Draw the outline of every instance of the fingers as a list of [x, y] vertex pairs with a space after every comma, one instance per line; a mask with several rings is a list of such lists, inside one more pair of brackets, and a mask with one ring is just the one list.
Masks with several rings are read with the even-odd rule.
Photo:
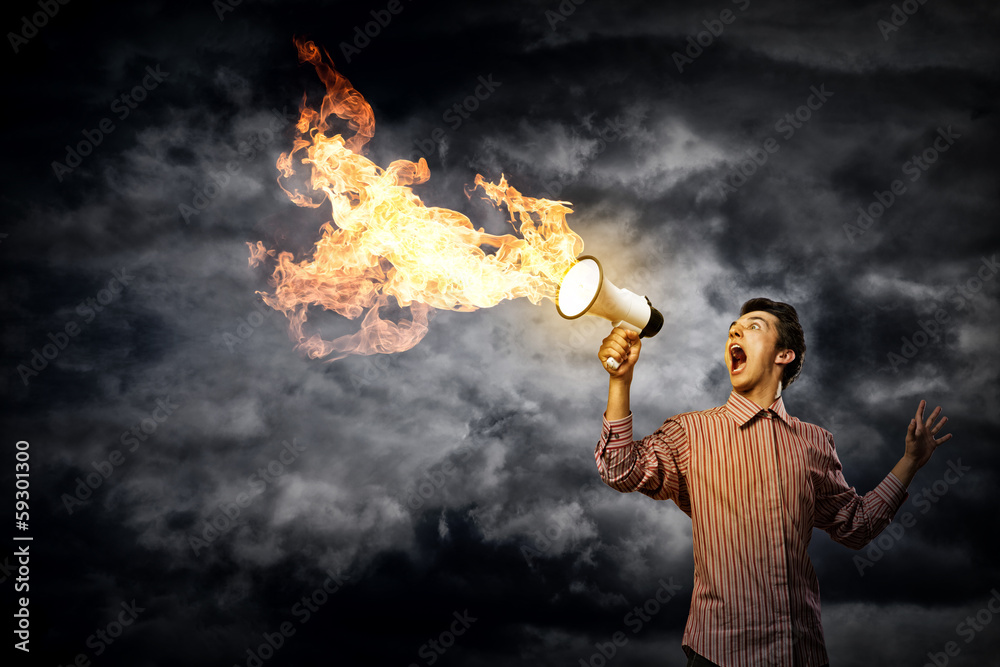
[[[616, 377], [625, 375], [631, 371], [631, 367], [637, 360], [641, 343], [636, 332], [619, 327], [617, 327], [604, 339], [598, 353], [599, 360], [611, 374]], [[610, 359], [618, 363], [619, 369], [608, 368], [607, 361]]]
[[930, 428], [933, 423], [935, 419], [941, 411], [941, 407], [937, 406], [935, 409], [927, 419], [925, 423], [925, 428]]
[[[598, 353], [599, 361], [610, 371], [616, 370], [629, 356], [628, 350], [623, 350], [618, 346], [614, 344], [607, 344], [602, 347]], [[616, 366], [611, 368], [607, 365], [609, 360], [613, 361]]]
[[932, 434], [936, 434], [940, 430], [942, 429], [945, 424], [948, 420], [948, 417], [943, 417], [933, 429], [931, 430]]
[[623, 345], [627, 345], [639, 340], [638, 334], [633, 331], [619, 327], [613, 329], [605, 339], [605, 341], [614, 340]]
[[605, 355], [613, 357], [620, 362], [629, 356], [629, 347], [614, 340], [606, 340], [601, 349], [603, 357]]
[[952, 439], [953, 434], [949, 433], [939, 438], [935, 437], [944, 427], [948, 421], [948, 416], [942, 416], [935, 426], [934, 422], [942, 412], [941, 406], [937, 406], [925, 420], [924, 416], [925, 400], [921, 400], [915, 414], [915, 418], [911, 420], [908, 427], [907, 438], [920, 438], [933, 442], [935, 447], [940, 445]]
[[[943, 417], [938, 423], [931, 431], [932, 437], [936, 435], [944, 426], [948, 419], [947, 417]], [[934, 439], [937, 446], [949, 440], [954, 436], [950, 433], [945, 435], [940, 438]]]
[[639, 341], [638, 334], [632, 331], [620, 328], [615, 328], [603, 341], [599, 354], [603, 362], [608, 356], [614, 357], [617, 361], [622, 362], [630, 356], [631, 351], [633, 344]]
[[915, 420], [911, 421], [911, 425], [915, 425], [916, 429], [915, 432], [919, 433], [928, 430], [935, 435], [945, 424], [949, 418], [943, 415], [935, 427], [933, 426], [935, 421], [941, 413], [942, 409], [941, 406], [937, 406], [925, 420], [924, 416], [925, 400], [921, 400], [916, 411]]

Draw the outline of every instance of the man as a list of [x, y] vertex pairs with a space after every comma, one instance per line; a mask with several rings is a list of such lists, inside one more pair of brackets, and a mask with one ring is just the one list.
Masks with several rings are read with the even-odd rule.
[[[906, 489], [917, 470], [928, 461], [935, 448], [952, 436], [935, 437], [947, 420], [946, 416], [931, 427], [941, 410], [940, 406], [924, 421], [922, 399], [906, 434], [904, 455], [881, 483], [862, 498], [844, 480], [831, 433], [787, 414], [781, 395], [801, 371], [806, 346], [794, 307], [760, 297], [747, 301], [729, 331], [724, 354], [733, 389], [725, 406], [672, 416], [652, 435], [633, 442], [629, 390], [642, 342], [635, 333], [617, 327], [604, 341], [597, 355], [610, 374], [608, 402], [595, 458], [603, 482], [621, 492], [638, 491], [657, 500], [671, 499], [693, 520], [694, 590], [682, 644], [690, 667], [762, 667], [820, 667], [828, 664], [821, 623], [818, 582], [807, 551], [813, 526], [827, 531], [833, 539], [853, 549], [861, 549], [884, 529], [907, 496]], [[606, 368], [608, 357], [621, 363], [617, 371]]]

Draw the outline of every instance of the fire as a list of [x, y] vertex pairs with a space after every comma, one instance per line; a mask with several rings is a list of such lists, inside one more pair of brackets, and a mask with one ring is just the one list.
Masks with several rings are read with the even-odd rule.
[[[426, 335], [433, 309], [468, 311], [494, 306], [503, 300], [525, 297], [537, 305], [544, 298], [555, 299], [559, 282], [583, 248], [583, 240], [567, 226], [568, 203], [527, 197], [508, 184], [503, 176], [495, 185], [477, 174], [475, 183], [495, 205], [504, 204], [519, 234], [490, 235], [456, 211], [425, 205], [410, 186], [426, 182], [431, 175], [426, 161], [395, 160], [384, 169], [361, 154], [374, 133], [374, 113], [362, 95], [322, 57], [314, 42], [296, 40], [300, 62], [310, 62], [327, 88], [319, 112], [307, 106], [304, 97], [292, 150], [278, 157], [279, 184], [296, 205], [315, 208], [329, 201], [333, 219], [323, 224], [310, 257], [297, 262], [292, 254], [249, 243], [251, 267], [272, 257], [277, 262], [271, 280], [273, 293], [259, 292], [268, 305], [289, 317], [291, 337], [310, 358], [340, 359], [350, 354], [392, 353], [410, 349]], [[363, 315], [358, 332], [328, 341], [316, 333], [306, 333], [305, 326], [311, 306], [318, 306], [353, 320]], [[309, 165], [308, 192], [286, 186], [297, 164]], [[346, 139], [340, 134], [328, 135], [331, 114], [345, 120], [353, 135]], [[382, 318], [379, 313], [394, 303], [406, 313], [397, 321]]]

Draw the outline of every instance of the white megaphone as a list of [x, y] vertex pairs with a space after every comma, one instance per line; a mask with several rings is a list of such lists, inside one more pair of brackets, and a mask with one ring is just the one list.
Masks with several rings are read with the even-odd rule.
[[[593, 256], [581, 256], [563, 277], [557, 297], [557, 312], [566, 319], [575, 319], [585, 314], [595, 315], [611, 321], [614, 327], [621, 327], [638, 333], [641, 338], [654, 336], [661, 330], [664, 321], [662, 314], [652, 306], [648, 298], [637, 295], [626, 289], [619, 288], [604, 277], [602, 265]], [[613, 371], [620, 366], [613, 358], [608, 358], [606, 364]]]

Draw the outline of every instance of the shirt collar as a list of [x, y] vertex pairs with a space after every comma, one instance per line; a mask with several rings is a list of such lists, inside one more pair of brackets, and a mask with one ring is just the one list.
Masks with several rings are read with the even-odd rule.
[[[731, 393], [725, 407], [729, 415], [740, 426], [744, 426], [756, 416], [768, 412], [752, 401], [738, 394], [734, 389]], [[783, 400], [780, 396], [769, 406], [768, 410], [788, 425], [790, 418], [783, 404]]]

